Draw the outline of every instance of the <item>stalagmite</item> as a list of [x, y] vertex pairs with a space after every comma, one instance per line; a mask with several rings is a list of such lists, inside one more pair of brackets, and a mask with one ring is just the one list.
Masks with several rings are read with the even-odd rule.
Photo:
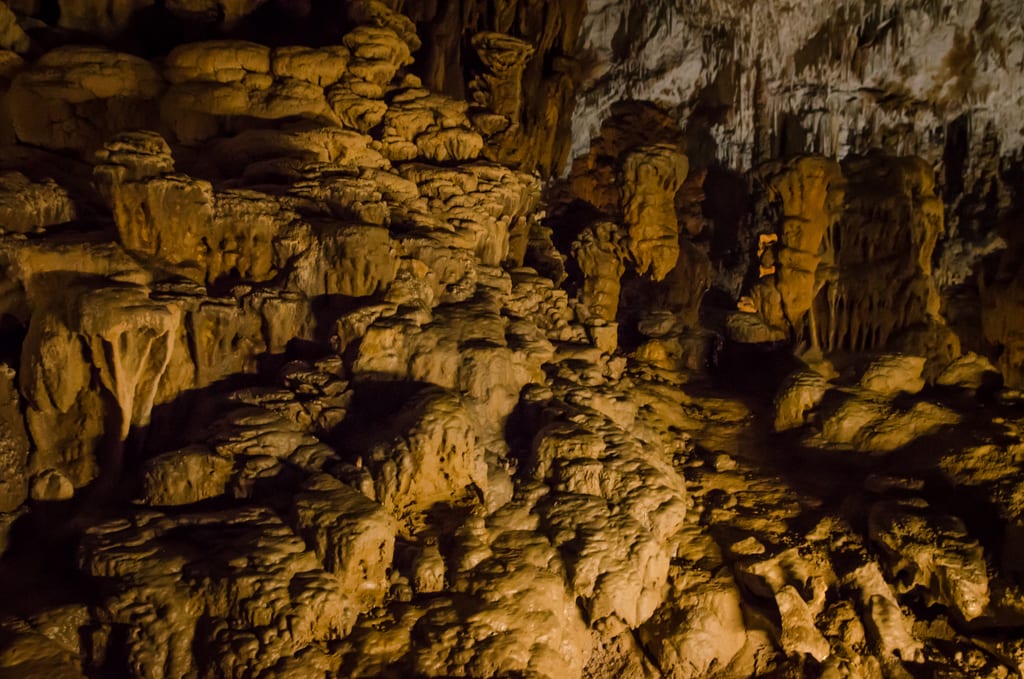
[[[780, 167], [770, 166], [762, 169], [770, 203], [778, 202], [781, 215], [776, 230], [777, 244], [773, 247], [775, 264], [772, 268], [773, 280], [781, 295], [782, 311], [791, 332], [797, 337], [808, 336], [815, 347], [819, 339], [806, 330], [813, 321], [813, 301], [822, 286], [820, 269], [825, 270], [833, 263], [828, 260], [835, 256], [828, 248], [826, 238], [837, 222], [844, 200], [843, 179], [838, 165], [824, 158], [804, 157]], [[770, 318], [770, 313], [761, 310], [762, 315]]]
[[1024, 666], [1024, 419], [1024, 316], [1022, 11], [1020, 1], [618, 0], [405, 2], [393, 0], [0, 0], [0, 677], [615, 679], [790, 677], [1012, 677]]
[[627, 248], [639, 273], [649, 274], [654, 281], [662, 281], [678, 260], [678, 228], [674, 207], [675, 194], [682, 185], [688, 169], [687, 158], [667, 144], [633, 150], [624, 160], [622, 168], [622, 208], [628, 236]]
[[523, 79], [527, 62], [536, 49], [527, 42], [508, 35], [492, 32], [482, 32], [473, 36], [472, 44], [486, 70], [474, 78], [469, 84], [474, 109], [473, 118], [474, 124], [488, 139], [488, 144], [495, 149], [488, 156], [499, 161], [505, 158], [514, 158], [522, 152], [514, 146], [522, 137], [521, 124], [524, 98]]

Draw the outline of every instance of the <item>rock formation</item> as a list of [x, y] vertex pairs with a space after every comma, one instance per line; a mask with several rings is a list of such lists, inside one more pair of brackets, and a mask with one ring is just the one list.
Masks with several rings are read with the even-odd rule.
[[9, 0], [0, 14], [0, 677], [548, 677], [557, 679], [803, 677], [1012, 677], [1024, 672], [1024, 482], [1021, 200], [1020, 9], [1006, 0], [980, 0], [947, 7], [905, 0], [727, 3], [359, 0]]
[[[772, 232], [760, 238], [758, 250], [760, 280], [751, 294], [759, 313], [770, 327], [791, 337], [806, 338], [815, 346], [819, 341], [814, 310], [815, 299], [828, 282], [830, 273], [837, 268], [834, 231], [844, 206], [844, 181], [837, 163], [818, 157], [804, 157], [781, 167], [770, 165], [760, 170], [765, 175], [765, 219], [771, 219], [777, 212], [779, 221]], [[772, 304], [773, 298], [778, 300], [778, 306]]]

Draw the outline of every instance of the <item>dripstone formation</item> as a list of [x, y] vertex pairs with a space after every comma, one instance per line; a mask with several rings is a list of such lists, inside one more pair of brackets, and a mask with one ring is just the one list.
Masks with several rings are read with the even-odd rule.
[[1022, 10], [1008, 2], [753, 3], [600, 1], [8, 0], [0, 3], [0, 678], [268, 679], [429, 677], [592, 679], [1014, 677], [1024, 672], [1024, 250], [1021, 245], [1024, 126]]

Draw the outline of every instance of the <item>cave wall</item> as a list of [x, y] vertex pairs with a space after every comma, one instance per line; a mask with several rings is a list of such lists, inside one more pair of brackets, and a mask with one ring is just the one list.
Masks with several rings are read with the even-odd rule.
[[[921, 158], [935, 173], [935, 196], [942, 201], [944, 224], [928, 265], [939, 295], [939, 313], [950, 322], [964, 346], [997, 357], [1017, 352], [1014, 331], [999, 320], [982, 320], [992, 303], [983, 303], [979, 283], [1007, 266], [996, 262], [1015, 230], [1022, 204], [1018, 188], [1024, 138], [1019, 115], [1024, 89], [1024, 44], [1015, 29], [1024, 19], [1019, 3], [979, 0], [975, 2], [767, 2], [748, 4], [705, 2], [592, 2], [582, 25], [579, 58], [582, 77], [573, 118], [573, 158], [584, 158], [619, 101], [640, 100], [654, 103], [677, 121], [686, 139], [685, 149], [692, 168], [708, 168], [724, 182], [781, 158], [810, 153], [837, 160], [878, 150], [892, 156]], [[755, 225], [738, 234], [740, 250], [721, 247], [722, 239], [737, 243], [730, 206], [704, 203], [725, 233], [711, 238], [718, 241], [714, 287], [736, 299], [743, 292], [744, 260], [760, 256], [753, 241], [763, 229]], [[709, 185], [709, 195], [737, 190]]]
[[1006, 2], [688, 2], [473, 0], [0, 0], [0, 675], [26, 677], [550, 677], [562, 679], [788, 676], [1009, 676], [1022, 670], [1024, 397], [1024, 331], [1021, 229], [1021, 8]]
[[964, 2], [766, 2], [749, 4], [666, 1], [653, 3], [591, 2], [582, 30], [581, 52], [590, 69], [579, 96], [573, 122], [574, 156], [583, 154], [615, 100], [646, 99], [673, 110], [698, 144], [702, 158], [741, 170], [786, 153], [809, 152], [840, 158], [878, 146], [899, 155], [918, 155], [934, 163], [953, 146], [966, 144], [968, 162], [991, 135], [1001, 156], [1016, 154], [1024, 144], [1018, 113], [1021, 102], [1023, 47], [1015, 31], [1003, 28], [1022, 24], [1022, 9], [1018, 3], [987, 0]]

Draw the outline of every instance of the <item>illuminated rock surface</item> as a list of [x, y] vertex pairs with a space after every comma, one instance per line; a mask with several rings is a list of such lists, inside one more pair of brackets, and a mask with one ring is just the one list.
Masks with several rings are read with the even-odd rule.
[[548, 677], [554, 679], [805, 677], [1012, 677], [1024, 670], [1024, 298], [1023, 257], [1024, 41], [1020, 5], [1009, 0], [745, 3], [612, 0], [409, 2], [397, 0], [7, 0], [0, 15], [0, 678]]

